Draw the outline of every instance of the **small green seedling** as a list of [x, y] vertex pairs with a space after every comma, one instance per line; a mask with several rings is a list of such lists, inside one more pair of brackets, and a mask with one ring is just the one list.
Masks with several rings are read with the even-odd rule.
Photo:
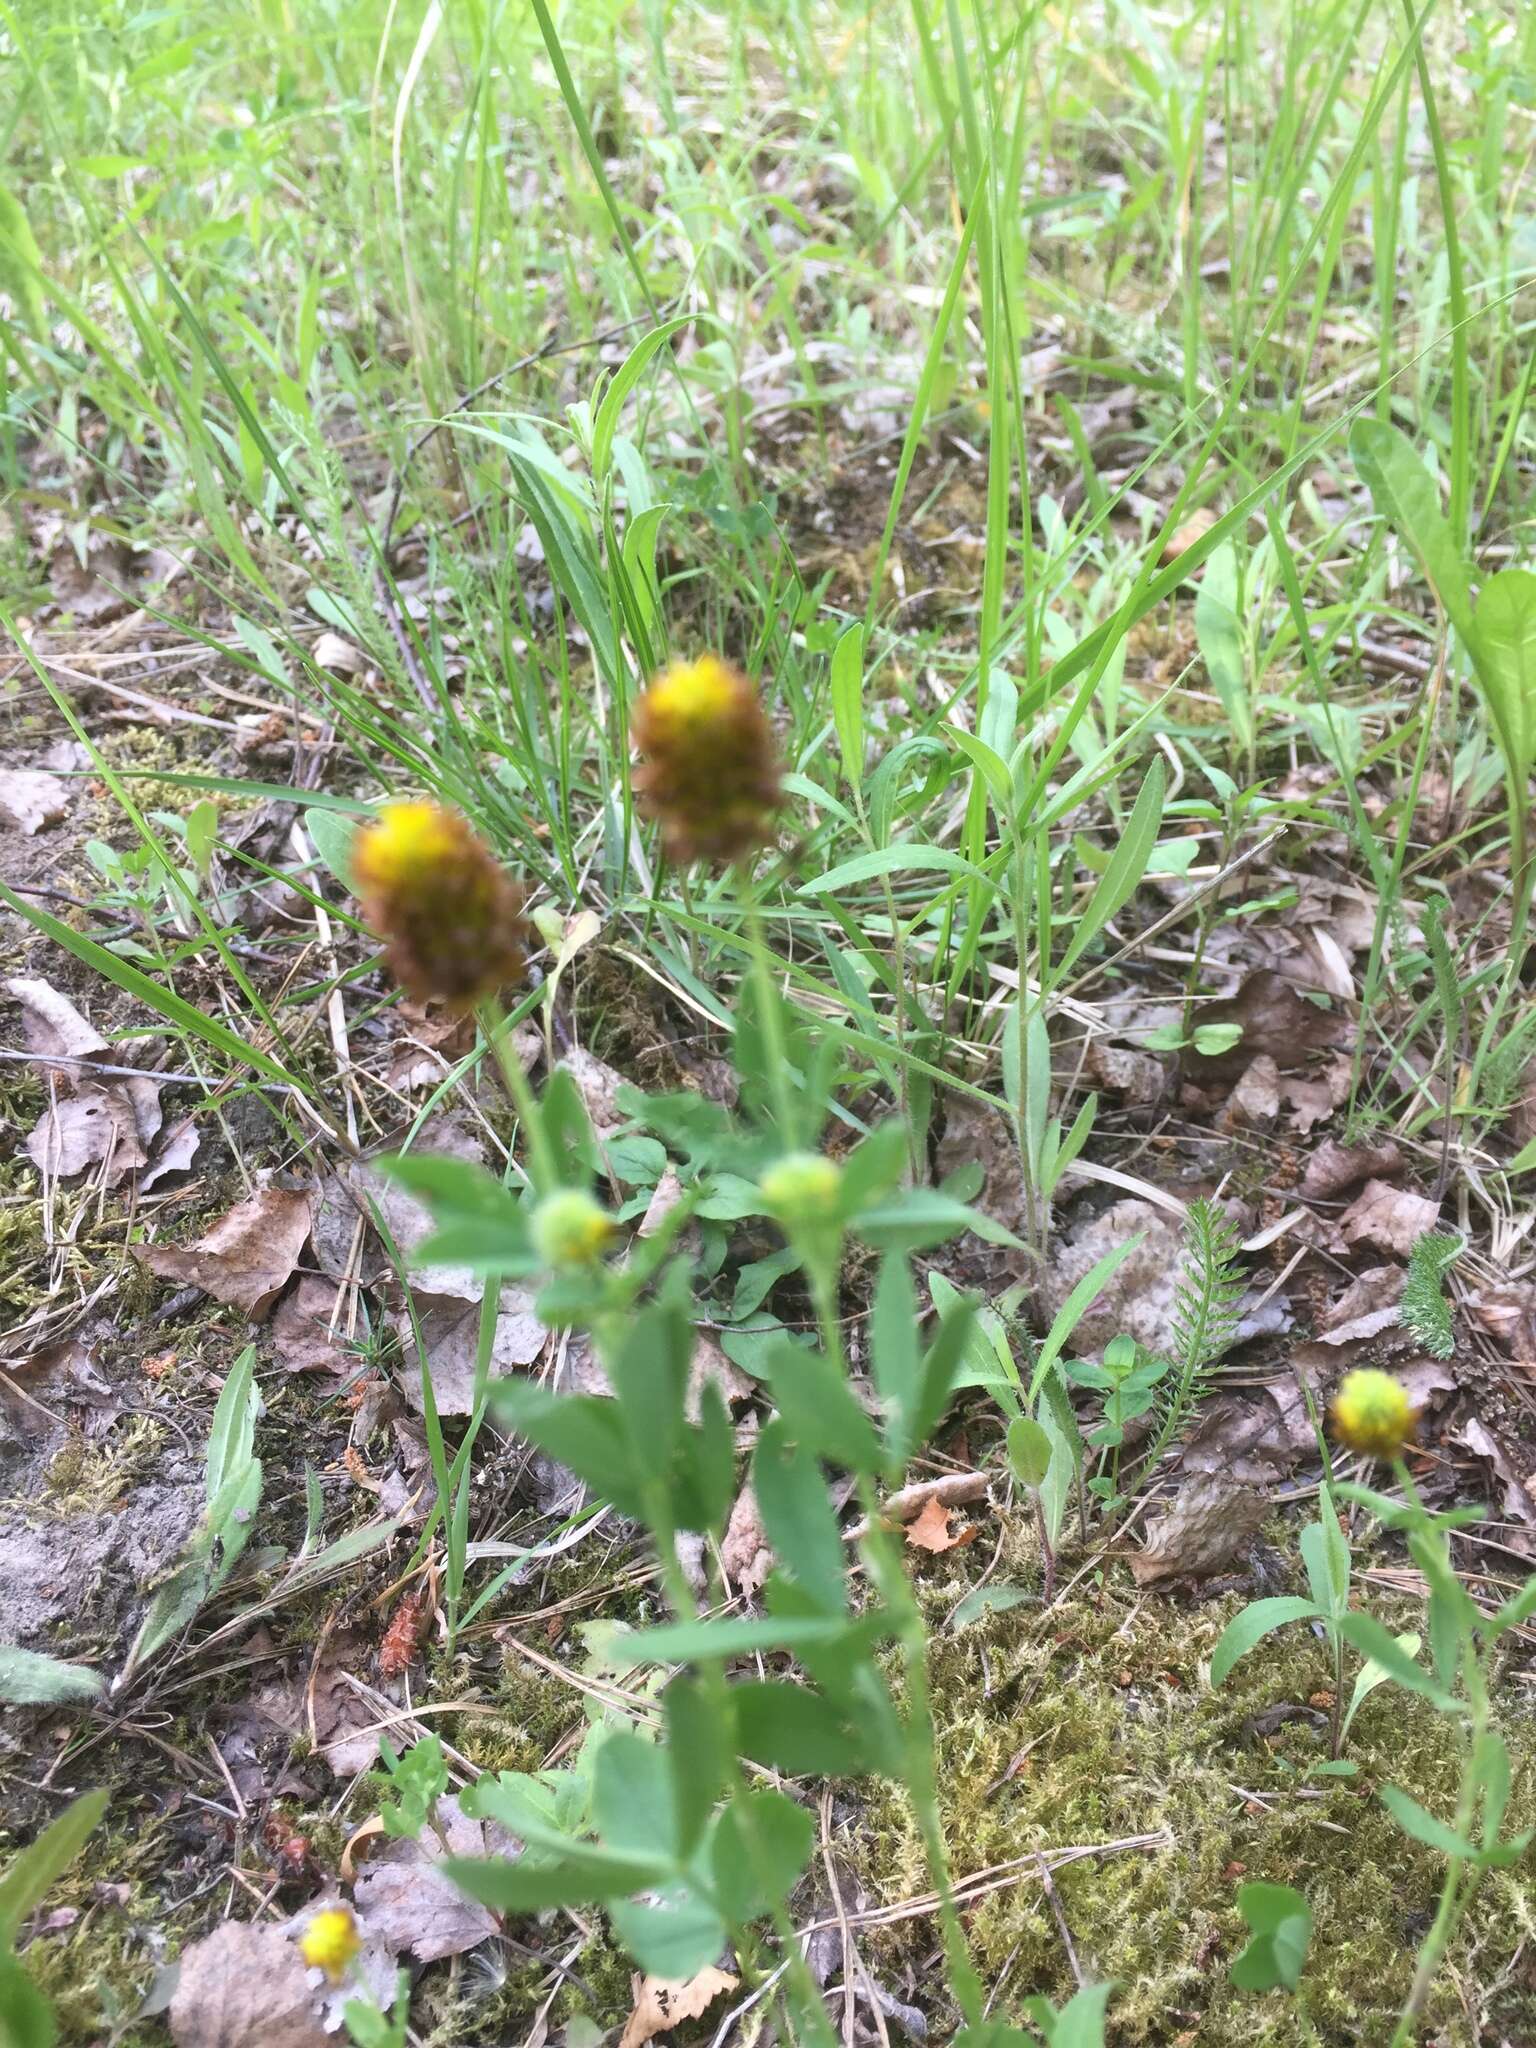
[[381, 1801], [378, 1815], [386, 1833], [394, 1837], [416, 1839], [426, 1826], [437, 1828], [436, 1811], [438, 1801], [448, 1789], [449, 1775], [440, 1738], [430, 1733], [411, 1746], [403, 1755], [397, 1755], [386, 1738], [380, 1736], [380, 1752], [388, 1772], [392, 1797]]
[[1237, 1895], [1238, 1908], [1251, 1931], [1251, 1938], [1229, 1968], [1230, 1981], [1239, 1989], [1260, 1992], [1282, 1987], [1295, 1992], [1313, 1932], [1313, 1914], [1303, 1894], [1289, 1886], [1258, 1882], [1243, 1884]]

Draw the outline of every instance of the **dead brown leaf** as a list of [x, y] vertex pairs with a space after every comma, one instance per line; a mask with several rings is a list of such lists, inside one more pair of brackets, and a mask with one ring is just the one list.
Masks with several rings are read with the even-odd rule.
[[367, 1861], [354, 1884], [354, 1902], [361, 1933], [397, 1954], [407, 1952], [423, 1964], [456, 1955], [477, 1946], [498, 1932], [496, 1916], [458, 1889], [438, 1866], [445, 1853], [458, 1857], [482, 1858], [505, 1845], [506, 1837], [463, 1814], [453, 1794], [438, 1801], [437, 1816], [447, 1838], [447, 1850], [430, 1828], [417, 1839], [396, 1839]]
[[1351, 1064], [1347, 1058], [1341, 1056], [1325, 1061], [1311, 1073], [1282, 1077], [1280, 1093], [1292, 1112], [1291, 1119], [1298, 1133], [1305, 1135], [1320, 1121], [1334, 1113], [1348, 1099], [1351, 1083]]
[[[27, 1139], [26, 1152], [41, 1174], [68, 1178], [102, 1162], [104, 1185], [111, 1187], [149, 1163], [149, 1148], [161, 1122], [158, 1087], [151, 1079], [68, 1083], [54, 1070], [52, 1086], [56, 1092], [49, 1108]], [[61, 1092], [72, 1085], [74, 1093]]]
[[1339, 1221], [1343, 1237], [1351, 1244], [1365, 1242], [1406, 1257], [1421, 1236], [1435, 1228], [1440, 1206], [1428, 1198], [1378, 1179], [1371, 1179]]
[[[455, 1292], [435, 1293], [412, 1287], [416, 1315], [431, 1374], [436, 1408], [441, 1415], [466, 1415], [472, 1410], [480, 1310], [478, 1297], [467, 1300]], [[549, 1335], [533, 1310], [534, 1294], [509, 1284], [501, 1288], [497, 1326], [490, 1359], [490, 1377], [501, 1378], [541, 1357]], [[390, 1321], [399, 1337], [406, 1368], [401, 1376], [402, 1390], [411, 1406], [421, 1413], [423, 1400], [416, 1326], [404, 1308], [393, 1312]]]
[[1482, 1289], [1469, 1303], [1471, 1315], [1490, 1335], [1508, 1357], [1521, 1362], [1536, 1361], [1536, 1287], [1527, 1282]]
[[1128, 1107], [1144, 1107], [1156, 1103], [1167, 1090], [1169, 1079], [1168, 1069], [1164, 1062], [1146, 1051], [1113, 1045], [1102, 1039], [1092, 1039], [1087, 1047], [1084, 1062], [1085, 1076], [1099, 1087], [1122, 1097]]
[[760, 1516], [752, 1487], [749, 1481], [742, 1486], [732, 1509], [721, 1545], [720, 1560], [726, 1578], [741, 1596], [750, 1599], [759, 1592], [773, 1566], [774, 1559]]
[[1218, 1054], [1203, 1054], [1191, 1047], [1185, 1054], [1187, 1071], [1197, 1080], [1235, 1079], [1254, 1058], [1268, 1054], [1281, 1069], [1301, 1066], [1309, 1053], [1346, 1044], [1349, 1025], [1341, 1015], [1321, 1008], [1307, 1000], [1290, 981], [1273, 969], [1262, 969], [1246, 977], [1234, 998], [1201, 1006], [1196, 1020], [1200, 1026], [1236, 1024], [1243, 1034], [1233, 1046]]
[[340, 1290], [333, 1281], [308, 1273], [300, 1278], [296, 1287], [281, 1300], [272, 1321], [271, 1334], [275, 1362], [285, 1371], [345, 1373], [357, 1364], [357, 1354], [347, 1349], [338, 1330], [333, 1329]]
[[952, 1532], [950, 1525], [951, 1510], [938, 1496], [930, 1498], [919, 1514], [906, 1525], [905, 1540], [908, 1545], [938, 1554], [966, 1544], [974, 1538], [974, 1528], [968, 1526]]
[[41, 770], [28, 768], [0, 769], [0, 812], [22, 833], [31, 836], [67, 815], [71, 799], [70, 787], [57, 777]]
[[597, 1135], [601, 1138], [626, 1120], [617, 1104], [617, 1092], [624, 1084], [624, 1075], [580, 1047], [574, 1047], [557, 1062], [574, 1079]]
[[1260, 1054], [1245, 1070], [1236, 1083], [1219, 1120], [1224, 1129], [1252, 1128], [1263, 1129], [1272, 1126], [1278, 1117], [1280, 1108], [1280, 1077], [1276, 1061], [1268, 1054]]
[[1184, 1475], [1199, 1475], [1260, 1493], [1315, 1451], [1315, 1437], [1298, 1380], [1290, 1378], [1272, 1382], [1252, 1392], [1219, 1394], [1201, 1404], [1196, 1425], [1179, 1460]]
[[1403, 1170], [1403, 1155], [1395, 1140], [1385, 1137], [1370, 1143], [1345, 1146], [1328, 1137], [1321, 1141], [1310, 1158], [1300, 1189], [1301, 1197], [1310, 1200], [1328, 1199], [1369, 1178], [1388, 1178]]
[[2, 986], [21, 1005], [24, 1035], [28, 1050], [55, 1059], [86, 1059], [109, 1051], [108, 1045], [65, 996], [44, 979], [18, 976], [8, 978]]
[[267, 1187], [230, 1209], [195, 1245], [185, 1250], [162, 1246], [133, 1246], [134, 1254], [147, 1269], [163, 1280], [200, 1287], [216, 1300], [242, 1309], [253, 1321], [263, 1319], [294, 1272], [310, 1229], [311, 1207], [308, 1192]]
[[[1141, 1241], [1128, 1253], [1074, 1330], [1073, 1346], [1081, 1354], [1095, 1353], [1122, 1330], [1155, 1354], [1170, 1355], [1175, 1342], [1175, 1311], [1185, 1263], [1183, 1231], [1179, 1219], [1147, 1201], [1127, 1197], [1056, 1239], [1042, 1286], [1042, 1301], [1048, 1315], [1056, 1314], [1076, 1286], [1103, 1257], [1139, 1236]], [[1289, 1303], [1277, 1293], [1259, 1310], [1256, 1295], [1240, 1308], [1237, 1342], [1290, 1328]]]
[[1203, 1474], [1186, 1482], [1169, 1513], [1150, 1530], [1144, 1549], [1130, 1558], [1130, 1568], [1138, 1586], [1149, 1586], [1168, 1579], [1208, 1577], [1229, 1567], [1244, 1555], [1269, 1510], [1265, 1496], [1214, 1474]]
[[618, 2048], [642, 2048], [659, 2034], [669, 2031], [683, 2020], [700, 2017], [719, 1996], [738, 1987], [738, 1977], [709, 1965], [687, 1980], [664, 1979], [650, 1976], [636, 1980], [635, 2003]]
[[226, 1922], [183, 1951], [169, 2014], [171, 2035], [178, 2048], [332, 2048], [308, 1981], [308, 1972], [294, 1943], [276, 1924]]

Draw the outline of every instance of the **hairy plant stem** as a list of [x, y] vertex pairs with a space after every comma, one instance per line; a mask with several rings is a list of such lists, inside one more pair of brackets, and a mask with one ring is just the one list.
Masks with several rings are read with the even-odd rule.
[[[866, 1528], [859, 1546], [871, 1583], [894, 1620], [908, 1696], [905, 1732], [904, 1780], [923, 1842], [930, 1880], [939, 1900], [939, 1917], [950, 1983], [968, 2026], [980, 2027], [984, 2016], [984, 1994], [971, 1957], [956, 1902], [938, 1800], [935, 1754], [936, 1746], [924, 1620], [900, 1556], [885, 1527], [873, 1482], [866, 1474], [858, 1476], [858, 1497]], [[808, 1262], [823, 1348], [840, 1373], [846, 1372], [837, 1304], [838, 1259], [834, 1256]]]
[[[1482, 1874], [1476, 1866], [1469, 1871], [1465, 1857], [1449, 1856], [1435, 1917], [1418, 1953], [1412, 1985], [1391, 2039], [1390, 2048], [1410, 2048], [1421, 2014], [1438, 1971]], [[1476, 1818], [1480, 1786], [1476, 1764], [1491, 1721], [1489, 1692], [1476, 1644], [1465, 1624], [1460, 1631], [1460, 1667], [1471, 1713], [1465, 1734], [1454, 1831], [1466, 1842]], [[1408, 1501], [1425, 1514], [1418, 1491], [1403, 1458], [1395, 1461], [1395, 1473]]]
[[[773, 1902], [769, 1915], [784, 1953], [787, 2000], [808, 2044], [816, 2048], [836, 2048], [836, 2038], [783, 1899], [777, 1897], [757, 1862], [755, 1834], [748, 1825], [742, 1828], [760, 1883]], [[699, 1604], [682, 1565], [677, 1544], [677, 1533], [665, 1484], [656, 1483], [648, 1489], [645, 1502], [646, 1520], [657, 1550], [664, 1591], [673, 1616], [680, 1624], [701, 1619]], [[705, 1657], [697, 1660], [700, 1682], [716, 1721], [728, 1737], [724, 1744], [727, 1789], [733, 1798], [745, 1792], [746, 1784], [735, 1742], [729, 1738], [733, 1713], [722, 1659]], [[756, 1941], [749, 1927], [731, 1924], [732, 1941], [749, 1989], [755, 1989], [764, 1975]], [[622, 1327], [617, 1318], [606, 1318], [593, 1325], [593, 1343], [610, 1378]]]

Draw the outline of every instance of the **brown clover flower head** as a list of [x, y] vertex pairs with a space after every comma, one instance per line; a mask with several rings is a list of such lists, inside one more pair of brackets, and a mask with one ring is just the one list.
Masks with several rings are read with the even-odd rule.
[[779, 764], [773, 734], [752, 683], [718, 656], [707, 654], [692, 661], [675, 663], [652, 681], [635, 706], [631, 727], [644, 759], [634, 777], [648, 814], [661, 821], [666, 852], [676, 861], [737, 859], [767, 842], [781, 797]]
[[377, 822], [358, 835], [351, 861], [364, 918], [385, 943], [387, 960], [397, 980], [416, 1000], [439, 999], [462, 1011], [523, 977], [528, 926], [523, 914], [524, 893], [460, 814], [428, 801], [386, 804]]

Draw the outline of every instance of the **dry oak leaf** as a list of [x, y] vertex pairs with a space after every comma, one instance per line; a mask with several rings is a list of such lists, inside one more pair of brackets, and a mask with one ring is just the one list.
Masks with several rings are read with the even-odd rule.
[[1186, 1483], [1169, 1513], [1150, 1530], [1144, 1549], [1130, 1558], [1131, 1573], [1140, 1587], [1185, 1577], [1207, 1577], [1227, 1568], [1243, 1555], [1268, 1512], [1268, 1500], [1249, 1489], [1233, 1485], [1217, 1475], [1202, 1475]]
[[620, 2041], [620, 2048], [642, 2048], [659, 2034], [669, 2031], [683, 2020], [700, 2017], [719, 1996], [738, 1987], [738, 1977], [708, 1965], [687, 1980], [666, 1979], [649, 1976], [635, 1980], [635, 2004]]
[[1365, 1242], [1406, 1257], [1421, 1236], [1435, 1228], [1439, 1213], [1439, 1204], [1407, 1189], [1396, 1188], [1379, 1179], [1370, 1180], [1340, 1220], [1340, 1230], [1349, 1243]]
[[1371, 1177], [1386, 1178], [1400, 1171], [1404, 1163], [1403, 1153], [1394, 1139], [1385, 1138], [1368, 1144], [1345, 1146], [1332, 1139], [1323, 1139], [1309, 1161], [1299, 1192], [1304, 1199], [1317, 1200], [1335, 1196]]
[[216, 1300], [242, 1309], [252, 1320], [262, 1320], [295, 1271], [311, 1225], [310, 1195], [302, 1191], [265, 1188], [235, 1206], [193, 1246], [184, 1250], [163, 1246], [133, 1247], [135, 1255], [150, 1272], [167, 1281], [200, 1287]]
[[906, 1526], [905, 1538], [906, 1544], [937, 1554], [959, 1547], [972, 1539], [975, 1530], [968, 1527], [952, 1534], [950, 1527], [950, 1510], [938, 1496], [928, 1500], [921, 1512]]
[[65, 816], [71, 803], [69, 787], [57, 777], [38, 769], [14, 768], [0, 770], [0, 813], [24, 834], [31, 836]]
[[179, 2048], [332, 2048], [308, 1981], [308, 1972], [296, 1947], [279, 1926], [228, 1921], [184, 1951], [169, 2014], [172, 2039]]

